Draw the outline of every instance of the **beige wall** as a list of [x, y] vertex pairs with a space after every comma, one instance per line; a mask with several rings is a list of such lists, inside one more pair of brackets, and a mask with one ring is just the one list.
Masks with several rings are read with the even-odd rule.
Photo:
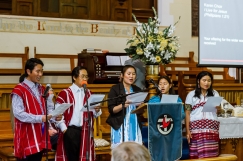
[[174, 17], [174, 21], [176, 21], [180, 16], [181, 18], [178, 25], [177, 24], [176, 32], [175, 34], [180, 36], [181, 47], [179, 55], [182, 56], [188, 56], [189, 52], [190, 51], [194, 51], [195, 55], [195, 61], [198, 61], [198, 37], [192, 37], [191, 34], [191, 0], [174, 0], [174, 4], [173, 2], [170, 7], [170, 12]]
[[[4, 32], [0, 32], [0, 52], [9, 53], [20, 53], [24, 51], [24, 46], [29, 46], [30, 50], [30, 57], [33, 57], [34, 53], [34, 48], [36, 45], [37, 53], [63, 54], [70, 54], [74, 55], [81, 52], [85, 48], [95, 48], [106, 49], [113, 52], [124, 52], [126, 41], [127, 38], [105, 37], [83, 36], [76, 36], [58, 35], [36, 34], [11, 33]], [[56, 63], [52, 63], [49, 59], [44, 61], [45, 67], [44, 65], [44, 70], [52, 69], [55, 70], [65, 70], [69, 69], [69, 64], [68, 60], [61, 60], [63, 61], [57, 60], [62, 64], [61, 66]], [[50, 77], [44, 76], [41, 82], [48, 83], [46, 82], [53, 83], [71, 83], [70, 77]], [[17, 67], [17, 68], [21, 66], [21, 62], [17, 59], [13, 61], [13, 59], [2, 59], [1, 57], [0, 64], [0, 68], [4, 68], [10, 64], [13, 67]], [[0, 83], [17, 83], [18, 77], [13, 77], [0, 76]]]

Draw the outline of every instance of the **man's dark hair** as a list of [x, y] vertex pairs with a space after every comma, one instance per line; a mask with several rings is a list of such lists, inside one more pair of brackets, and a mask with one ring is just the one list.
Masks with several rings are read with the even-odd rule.
[[73, 78], [74, 76], [74, 78], [78, 78], [79, 76], [79, 71], [82, 70], [86, 70], [86, 71], [88, 70], [84, 67], [82, 66], [78, 66], [76, 67], [72, 70], [72, 83], [76, 82], [75, 81]]
[[40, 59], [36, 58], [31, 58], [29, 59], [28, 59], [25, 65], [25, 73], [20, 76], [19, 81], [20, 83], [24, 81], [25, 77], [27, 77], [28, 76], [27, 69], [31, 70], [29, 71], [32, 72], [32, 71], [36, 65], [40, 64], [40, 65], [44, 66], [44, 64]]

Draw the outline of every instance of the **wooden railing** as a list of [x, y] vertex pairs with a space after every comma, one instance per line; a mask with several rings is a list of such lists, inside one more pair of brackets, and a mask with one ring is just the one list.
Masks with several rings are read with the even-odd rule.
[[218, 79], [221, 79], [225, 81], [223, 82], [234, 83], [235, 81], [235, 79], [228, 74], [228, 72], [229, 68], [223, 68], [222, 71], [214, 71], [205, 67], [197, 67], [198, 63], [194, 61], [194, 52], [189, 52], [189, 57], [177, 57], [172, 63], [168, 64], [164, 67], [162, 64], [160, 67], [160, 75], [166, 75], [170, 76], [173, 81], [176, 85], [174, 86], [177, 86], [179, 72], [183, 72], [184, 76], [188, 78], [185, 79], [195, 78], [197, 74], [201, 71], [208, 71], [214, 75], [214, 77], [222, 77]]
[[[78, 58], [77, 53], [76, 55], [68, 54], [45, 54], [41, 53], [41, 54], [36, 51], [37, 50], [35, 46], [34, 49], [34, 57], [40, 59], [44, 62], [43, 58], [44, 59], [52, 59], [54, 64], [54, 61], [56, 64], [59, 60], [64, 59], [69, 59], [69, 65], [70, 65], [68, 70], [50, 70], [48, 69], [44, 71], [44, 75], [59, 76], [64, 76], [62, 75], [66, 76], [65, 75], [71, 76], [71, 70], [72, 72], [73, 68], [77, 66], [77, 64], [75, 64], [75, 60], [79, 59]], [[62, 64], [58, 64], [61, 66], [62, 66]]]
[[24, 73], [25, 65], [26, 62], [29, 58], [29, 47], [25, 47], [24, 52], [22, 53], [0, 53], [0, 58], [20, 58], [21, 60], [21, 68], [13, 68], [11, 67], [15, 64], [13, 63], [7, 64], [6, 68], [1, 68], [0, 71], [0, 75], [20, 75]]
[[[238, 97], [243, 98], [243, 84], [237, 83], [225, 83], [225, 81], [223, 80], [215, 80], [213, 84], [213, 89], [214, 89], [220, 93], [218, 94], [228, 101], [235, 104], [237, 96]], [[181, 98], [182, 98], [183, 102], [185, 101], [187, 94], [191, 91], [195, 89], [196, 83], [195, 85], [196, 80], [192, 81], [188, 81], [185, 79], [184, 78], [184, 74], [183, 72], [179, 72], [178, 93]]]

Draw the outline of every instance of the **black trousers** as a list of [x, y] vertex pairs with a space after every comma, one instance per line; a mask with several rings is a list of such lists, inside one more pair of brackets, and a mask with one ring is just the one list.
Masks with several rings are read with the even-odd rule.
[[68, 128], [64, 134], [64, 138], [63, 139], [65, 151], [68, 159], [68, 161], [79, 161], [80, 146], [81, 140], [81, 127], [72, 126], [68, 126]]
[[17, 161], [41, 161], [42, 160], [43, 152], [43, 151], [30, 155], [28, 155], [25, 159], [21, 159], [17, 158]]
[[50, 137], [50, 141], [52, 146], [52, 150], [56, 150], [57, 148], [58, 134], [57, 132], [55, 135], [54, 133], [54, 135]]

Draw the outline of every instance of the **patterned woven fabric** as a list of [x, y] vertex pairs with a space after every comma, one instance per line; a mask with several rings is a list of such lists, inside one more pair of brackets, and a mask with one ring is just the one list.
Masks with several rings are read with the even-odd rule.
[[217, 130], [218, 132], [219, 128], [219, 123], [220, 125], [219, 121], [206, 119], [202, 119], [204, 120], [198, 120], [191, 122], [190, 123], [190, 131], [198, 129], [208, 129]]
[[203, 106], [206, 102], [202, 102], [200, 103], [199, 103], [193, 106], [192, 109], [192, 110], [196, 110], [194, 109], [201, 107], [199, 106]]
[[95, 147], [101, 147], [108, 146], [111, 144], [109, 142], [104, 139], [100, 139], [96, 138], [94, 139], [95, 145]]
[[[201, 132], [200, 137], [193, 135], [199, 135], [197, 134], [192, 134], [191, 144], [190, 149], [190, 159], [202, 158], [217, 157], [219, 154], [218, 148], [219, 150], [218, 144], [218, 140], [214, 138], [217, 136], [214, 134], [207, 133], [203, 134]], [[208, 139], [208, 138], [212, 138], [213, 139]], [[211, 135], [213, 136], [210, 136]]]

